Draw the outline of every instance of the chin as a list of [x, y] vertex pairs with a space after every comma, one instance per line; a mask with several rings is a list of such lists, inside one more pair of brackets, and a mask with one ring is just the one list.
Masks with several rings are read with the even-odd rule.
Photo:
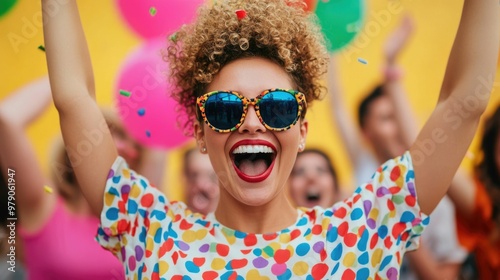
[[263, 186], [256, 188], [255, 184], [250, 188], [252, 189], [239, 190], [235, 199], [239, 201], [239, 202], [248, 206], [256, 207], [265, 205], [271, 201], [276, 197], [276, 193], [269, 188], [273, 188], [270, 186]]

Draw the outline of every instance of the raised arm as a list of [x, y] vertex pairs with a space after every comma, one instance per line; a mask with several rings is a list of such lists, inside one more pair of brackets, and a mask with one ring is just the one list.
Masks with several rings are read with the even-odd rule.
[[338, 130], [344, 145], [346, 147], [348, 155], [352, 165], [356, 166], [358, 164], [360, 149], [363, 146], [361, 141], [362, 137], [357, 124], [355, 123], [347, 110], [345, 102], [342, 93], [338, 68], [338, 62], [336, 57], [333, 54], [331, 57], [327, 76], [328, 88], [332, 110], [332, 117], [338, 128]]
[[44, 185], [49, 183], [44, 176], [31, 143], [26, 134], [25, 131], [29, 124], [37, 118], [41, 116], [50, 103], [51, 99], [50, 92], [50, 87], [47, 76], [30, 84], [11, 94], [0, 102], [0, 165], [2, 168], [2, 174], [7, 174], [7, 168], [15, 170], [16, 190], [16, 196], [15, 196], [18, 214], [24, 228], [31, 229], [38, 223], [45, 221], [45, 217], [49, 216], [50, 206], [54, 201], [54, 196], [47, 195], [44, 191]]
[[496, 70], [496, 64], [499, 46], [500, 28], [500, 6], [497, 0], [465, 0], [462, 17], [453, 47], [449, 59], [438, 103], [434, 111], [410, 149], [413, 160], [418, 199], [423, 212], [429, 215], [446, 192], [469, 146], [476, 131], [480, 117], [487, 106]]
[[384, 73], [384, 86], [383, 84], [384, 93], [388, 96], [392, 103], [395, 111], [395, 117], [401, 136], [404, 145], [408, 148], [414, 143], [418, 133], [418, 127], [411, 107], [407, 97], [407, 93], [402, 83], [402, 69], [397, 65], [396, 60], [399, 55], [406, 45], [413, 32], [413, 21], [409, 16], [405, 16], [398, 28], [390, 35], [386, 41], [384, 48], [384, 54], [386, 62]]
[[[42, 0], [45, 44], [48, 68], [54, 103], [59, 113], [61, 129], [64, 141], [78, 181], [84, 195], [95, 213], [100, 213], [103, 203], [103, 195], [105, 184], [109, 170], [117, 155], [116, 149], [104, 118], [94, 99], [95, 90], [93, 72], [85, 38], [81, 24], [77, 5], [75, 0], [65, 1], [61, 4], [48, 0]], [[60, 5], [57, 10], [53, 8], [54, 3]]]

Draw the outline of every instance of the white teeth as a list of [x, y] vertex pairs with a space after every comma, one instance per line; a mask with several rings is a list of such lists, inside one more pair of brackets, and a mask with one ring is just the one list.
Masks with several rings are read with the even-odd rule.
[[237, 147], [233, 152], [233, 154], [252, 153], [273, 153], [273, 151], [270, 147], [262, 145], [244, 145]]

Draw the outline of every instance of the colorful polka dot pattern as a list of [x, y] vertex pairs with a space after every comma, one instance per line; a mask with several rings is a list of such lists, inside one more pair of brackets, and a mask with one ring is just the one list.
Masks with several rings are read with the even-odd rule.
[[389, 161], [380, 167], [374, 175], [371, 182], [357, 189], [351, 198], [337, 204], [331, 209], [298, 209], [298, 219], [294, 225], [279, 232], [267, 234], [250, 234], [230, 229], [219, 224], [212, 213], [205, 217], [190, 212], [183, 203], [169, 202], [159, 190], [150, 186], [147, 180], [130, 170], [121, 157], [116, 160], [108, 177], [101, 221], [97, 239], [102, 246], [110, 250], [123, 262], [128, 279], [224, 279], [333, 279], [397, 279], [402, 257], [405, 251], [417, 248], [419, 236], [429, 219], [421, 213], [417, 204], [413, 173], [410, 156], [407, 152], [403, 157]]

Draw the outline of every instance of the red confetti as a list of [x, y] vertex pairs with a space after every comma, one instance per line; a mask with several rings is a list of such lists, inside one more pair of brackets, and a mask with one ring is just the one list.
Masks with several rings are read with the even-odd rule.
[[236, 10], [236, 14], [238, 19], [241, 20], [246, 17], [246, 11], [242, 9], [238, 10]]

